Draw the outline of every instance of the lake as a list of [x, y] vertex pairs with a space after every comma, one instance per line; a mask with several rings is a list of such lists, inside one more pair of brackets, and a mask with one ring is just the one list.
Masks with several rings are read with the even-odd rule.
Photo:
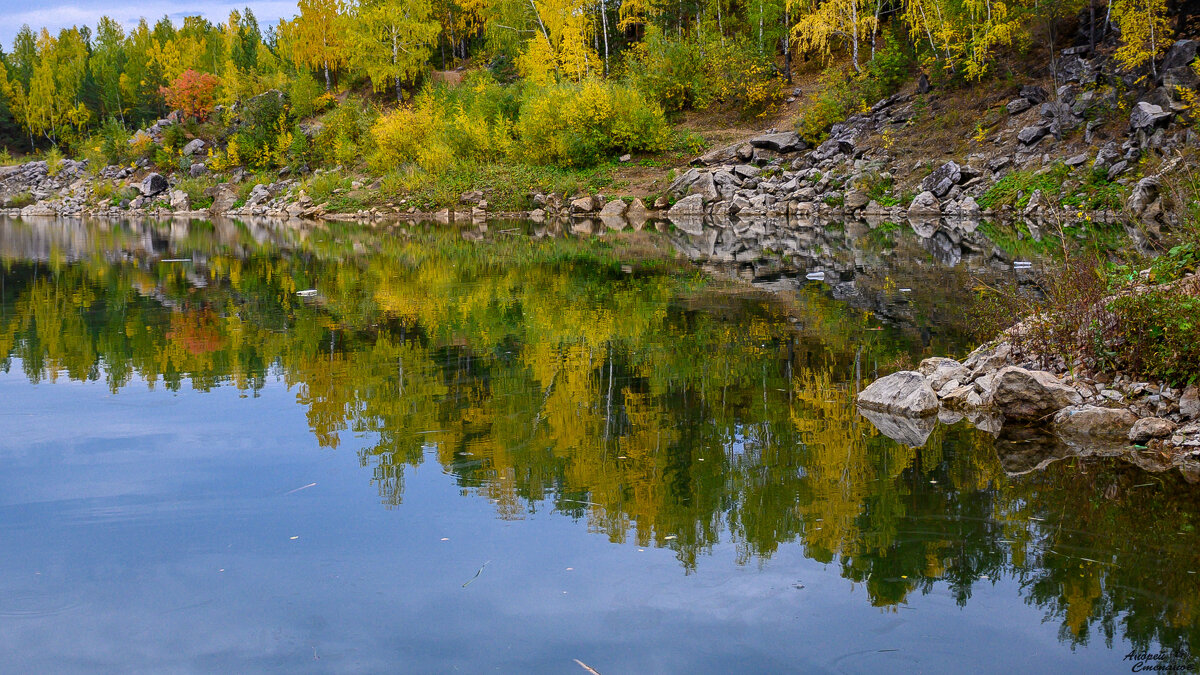
[[0, 651], [11, 672], [389, 672], [630, 673], [1127, 672], [1161, 662], [1131, 653], [1171, 651], [1176, 667], [1196, 669], [1200, 644], [1200, 489], [1176, 472], [1149, 473], [1118, 459], [1078, 458], [1020, 439], [996, 438], [963, 420], [945, 420], [909, 446], [884, 436], [854, 408], [855, 392], [876, 377], [936, 355], [964, 355], [972, 345], [970, 297], [979, 280], [1024, 281], [1037, 270], [1038, 245], [1023, 234], [871, 224], [695, 226], [613, 234], [594, 224], [492, 223], [469, 227], [320, 225], [293, 227], [253, 221], [4, 221], [0, 223]]

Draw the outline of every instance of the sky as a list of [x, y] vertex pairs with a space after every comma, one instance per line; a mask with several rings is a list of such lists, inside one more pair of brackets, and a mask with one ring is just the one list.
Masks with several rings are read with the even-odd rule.
[[152, 23], [166, 14], [179, 24], [184, 16], [200, 14], [215, 22], [223, 22], [232, 10], [250, 6], [263, 29], [276, 23], [280, 17], [293, 17], [297, 12], [295, 0], [244, 0], [238, 1], [164, 0], [11, 0], [0, 0], [0, 40], [6, 53], [11, 51], [14, 36], [23, 24], [29, 24], [36, 32], [44, 26], [54, 32], [73, 25], [86, 25], [94, 28], [99, 18], [106, 15], [115, 19], [128, 30], [143, 16]]

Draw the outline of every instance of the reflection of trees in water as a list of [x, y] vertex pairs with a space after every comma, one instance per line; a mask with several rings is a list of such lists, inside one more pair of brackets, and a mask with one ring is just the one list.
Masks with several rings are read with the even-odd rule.
[[[173, 389], [187, 381], [201, 390], [227, 383], [254, 393], [272, 376], [293, 387], [319, 443], [335, 449], [346, 432], [372, 439], [357, 452], [387, 505], [402, 502], [405, 470], [432, 455], [462, 490], [488, 498], [505, 519], [550, 505], [611, 539], [672, 548], [687, 569], [722, 540], [734, 542], [740, 562], [768, 559], [784, 543], [798, 542], [812, 559], [837, 563], [847, 579], [863, 584], [874, 605], [893, 606], [944, 581], [963, 605], [977, 583], [1009, 576], [1021, 582], [1027, 599], [1063, 625], [1063, 640], [1081, 642], [1122, 634], [1137, 644], [1198, 645], [1196, 497], [1174, 476], [1154, 477], [1102, 463], [1052, 465], [1043, 471], [1011, 478], [988, 437], [963, 427], [939, 427], [920, 450], [882, 438], [853, 409], [853, 374], [914, 347], [913, 328], [869, 332], [875, 316], [835, 300], [818, 285], [799, 286], [776, 302], [724, 289], [706, 289], [684, 275], [621, 272], [620, 262], [565, 242], [466, 245], [446, 239], [368, 238], [371, 255], [353, 255], [354, 242], [314, 236], [293, 254], [283, 255], [269, 245], [207, 246], [201, 265], [163, 264], [137, 258], [110, 263], [107, 243], [75, 262], [7, 260], [0, 306], [0, 348], [6, 369], [16, 356], [29, 379], [104, 379], [114, 391], [138, 378]], [[316, 300], [296, 296], [313, 287]]]

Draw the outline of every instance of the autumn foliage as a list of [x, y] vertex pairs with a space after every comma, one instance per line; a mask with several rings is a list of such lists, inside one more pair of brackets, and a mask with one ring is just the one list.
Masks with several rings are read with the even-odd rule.
[[207, 116], [214, 108], [216, 93], [219, 82], [218, 78], [208, 73], [200, 73], [189, 69], [184, 71], [173, 81], [169, 87], [162, 87], [161, 92], [167, 104], [173, 108], [181, 111], [185, 116], [199, 119]]

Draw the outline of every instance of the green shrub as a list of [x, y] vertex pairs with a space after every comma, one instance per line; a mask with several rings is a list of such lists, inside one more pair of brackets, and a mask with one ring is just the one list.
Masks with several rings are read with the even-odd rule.
[[887, 33], [885, 45], [860, 73], [851, 73], [848, 69], [835, 67], [827, 69], [823, 75], [819, 94], [806, 103], [797, 122], [797, 132], [809, 142], [815, 143], [824, 139], [830, 127], [856, 112], [865, 110], [879, 100], [897, 91], [910, 75], [915, 58], [892, 33]]
[[288, 91], [288, 95], [292, 109], [292, 113], [296, 118], [301, 119], [309, 117], [324, 107], [325, 95], [324, 88], [305, 68], [291, 80]]
[[362, 157], [370, 155], [373, 149], [370, 144], [370, 130], [378, 113], [355, 96], [348, 96], [322, 118], [322, 126], [313, 141], [313, 151], [317, 158], [329, 163], [356, 164]]
[[625, 62], [626, 78], [631, 85], [669, 112], [706, 108], [714, 104], [726, 104], [746, 115], [762, 113], [782, 101], [782, 82], [771, 59], [763, 55], [751, 39], [723, 36], [703, 32], [690, 34], [685, 37], [673, 36], [654, 26], [647, 29], [645, 38], [630, 50]]
[[1118, 348], [1110, 349], [1100, 345], [1101, 354], [1111, 360], [1112, 365], [1140, 375], [1154, 377], [1173, 384], [1183, 384], [1194, 381], [1200, 376], [1200, 297], [1183, 297], [1178, 293], [1161, 290], [1153, 290], [1144, 294], [1119, 297], [1110, 304], [1109, 309], [1116, 318], [1116, 339], [1108, 342]]
[[670, 134], [662, 109], [633, 88], [609, 82], [590, 80], [578, 85], [557, 85], [536, 90], [527, 97], [521, 108], [517, 128], [525, 154], [531, 161], [562, 166], [590, 166], [609, 156], [625, 152], [658, 151], [666, 147]]

